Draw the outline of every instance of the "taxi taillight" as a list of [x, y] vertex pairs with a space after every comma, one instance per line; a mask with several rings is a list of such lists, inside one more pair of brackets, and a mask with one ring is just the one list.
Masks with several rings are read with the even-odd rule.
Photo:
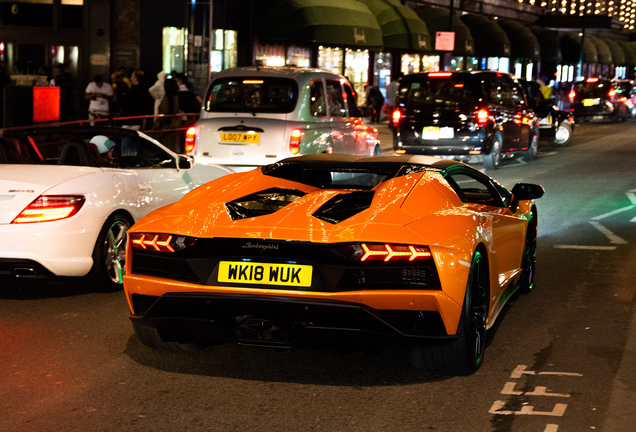
[[302, 131], [299, 129], [294, 129], [291, 134], [289, 146], [290, 154], [295, 155], [299, 154], [300, 150], [300, 144], [302, 135]]
[[188, 128], [186, 132], [185, 143], [185, 152], [189, 153], [193, 151], [195, 146], [196, 130], [197, 129], [193, 126]]
[[478, 125], [480, 126], [484, 126], [487, 124], [489, 117], [489, 112], [487, 109], [483, 108], [478, 110], [476, 116]]
[[400, 111], [401, 110], [395, 109], [391, 114], [391, 121], [393, 126], [398, 126], [402, 115]]

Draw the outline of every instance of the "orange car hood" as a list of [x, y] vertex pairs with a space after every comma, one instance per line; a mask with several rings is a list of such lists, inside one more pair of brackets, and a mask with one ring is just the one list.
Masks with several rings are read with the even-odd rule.
[[[386, 241], [387, 231], [391, 232], [391, 241], [408, 243], [413, 241], [413, 231], [400, 228], [425, 215], [449, 208], [449, 193], [439, 173], [418, 173], [393, 178], [376, 187], [374, 198], [369, 208], [337, 224], [333, 224], [311, 216], [324, 204], [335, 195], [352, 192], [350, 190], [322, 189], [304, 184], [264, 175], [258, 170], [226, 176], [201, 186], [188, 194], [176, 203], [153, 212], [137, 223], [131, 230], [137, 232], [162, 232], [203, 238], [220, 237], [275, 239], [331, 243], [364, 239], [368, 241]], [[232, 220], [225, 206], [226, 202], [273, 187], [294, 189], [306, 192], [304, 196], [271, 214], [237, 220]], [[419, 187], [427, 187], [427, 199], [420, 203], [402, 208], [407, 196]]]

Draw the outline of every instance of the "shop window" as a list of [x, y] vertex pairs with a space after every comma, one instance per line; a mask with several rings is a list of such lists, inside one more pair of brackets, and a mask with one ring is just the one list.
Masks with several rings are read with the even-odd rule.
[[186, 29], [173, 27], [163, 27], [163, 65], [162, 70], [168, 73], [172, 71], [180, 72], [180, 73], [184, 71], [187, 34]]
[[342, 73], [343, 67], [344, 55], [342, 50], [338, 48], [331, 48], [319, 47], [318, 60], [318, 68], [327, 70], [331, 71], [335, 73]]
[[369, 70], [369, 52], [366, 50], [356, 50], [346, 49], [345, 70], [345, 75], [353, 85], [355, 90], [358, 94], [365, 95], [365, 86], [369, 80], [368, 72]]
[[225, 69], [232, 68], [237, 66], [237, 32], [231, 30], [215, 29], [213, 35], [213, 40], [212, 49], [210, 55], [210, 72], [217, 72]]

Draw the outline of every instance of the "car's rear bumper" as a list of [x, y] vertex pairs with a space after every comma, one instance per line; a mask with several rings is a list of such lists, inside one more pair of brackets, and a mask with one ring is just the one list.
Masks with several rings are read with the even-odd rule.
[[426, 338], [444, 339], [449, 337], [439, 313], [435, 311], [401, 310], [378, 310], [364, 304], [338, 300], [270, 295], [223, 293], [167, 293], [159, 297], [133, 294], [131, 298], [136, 312], [131, 318], [136, 324], [156, 329], [164, 342], [192, 343], [202, 346], [229, 343], [285, 348], [311, 347], [343, 337], [355, 335], [357, 340], [396, 341], [404, 342]]
[[93, 265], [92, 254], [94, 246], [94, 239], [98, 234], [91, 229], [71, 218], [59, 221], [19, 225], [11, 224], [0, 225], [0, 271], [4, 275], [42, 275], [69, 276], [73, 277], [86, 275]]

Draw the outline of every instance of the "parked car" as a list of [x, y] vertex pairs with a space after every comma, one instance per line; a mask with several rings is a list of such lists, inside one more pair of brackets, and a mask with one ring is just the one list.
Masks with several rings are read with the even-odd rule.
[[597, 78], [589, 78], [583, 81], [576, 82], [569, 94], [571, 110], [577, 122], [588, 122], [594, 120], [609, 120], [615, 122], [626, 121], [630, 115], [625, 99], [618, 96], [617, 88], [610, 80]]
[[68, 126], [5, 130], [0, 138], [0, 275], [6, 278], [39, 279], [54, 277], [80, 277], [88, 275], [96, 286], [105, 289], [121, 288], [126, 248], [126, 232], [132, 224], [151, 211], [177, 200], [195, 187], [229, 173], [226, 169], [216, 166], [195, 165], [187, 155], [175, 154], [158, 142], [140, 132], [121, 128]]
[[320, 153], [339, 153], [369, 155], [380, 155], [380, 149], [377, 129], [368, 126], [362, 121], [363, 112], [357, 105], [355, 92], [347, 79], [340, 75], [317, 69], [293, 67], [241, 67], [218, 72], [207, 89], [200, 117], [195, 127], [190, 130], [186, 139], [186, 151], [194, 156], [197, 163], [220, 164], [238, 171], [265, 165], [290, 156]]
[[534, 113], [528, 106], [521, 86], [511, 75], [497, 72], [482, 71], [478, 72], [437, 72], [410, 74], [401, 79], [396, 109], [392, 114], [393, 146], [396, 153], [419, 154], [465, 158], [474, 155], [480, 155], [486, 169], [497, 169], [502, 158], [521, 153], [526, 161], [535, 160], [538, 152], [538, 130]]
[[524, 89], [528, 103], [538, 118], [537, 126], [539, 130], [539, 136], [541, 140], [546, 140], [556, 146], [564, 147], [570, 144], [575, 124], [573, 114], [569, 111], [559, 109], [551, 100], [545, 99], [541, 90], [540, 84], [534, 81], [522, 80], [521, 78], [519, 81]]
[[217, 179], [140, 220], [130, 230], [124, 287], [130, 308], [133, 328], [142, 343], [155, 348], [185, 350], [216, 344], [234, 343], [283, 349], [320, 346], [326, 340], [350, 347], [403, 345], [410, 349], [412, 363], [418, 367], [454, 374], [472, 373], [481, 365], [486, 345], [486, 333], [515, 291], [529, 292], [533, 287], [538, 219], [534, 199], [543, 196], [543, 187], [523, 182], [508, 190], [488, 176], [461, 162], [422, 156], [386, 156], [312, 155], [286, 159], [271, 165]]
[[629, 79], [615, 79], [611, 81], [616, 90], [618, 98], [624, 100], [631, 118], [636, 117], [636, 94], [634, 81]]

